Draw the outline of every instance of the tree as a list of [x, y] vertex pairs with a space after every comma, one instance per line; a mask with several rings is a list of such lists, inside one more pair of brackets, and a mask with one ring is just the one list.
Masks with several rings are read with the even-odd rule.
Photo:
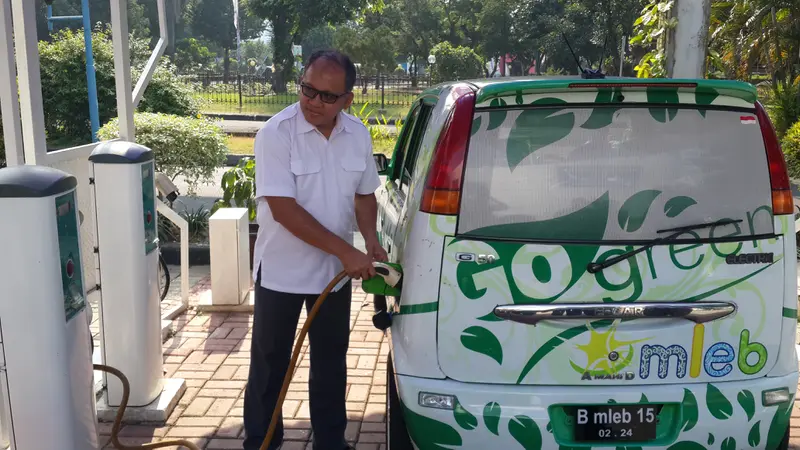
[[411, 68], [412, 84], [416, 87], [419, 59], [426, 60], [433, 47], [441, 41], [444, 34], [444, 14], [442, 6], [439, 0], [391, 0], [384, 8], [383, 13], [385, 22], [390, 29], [395, 30], [396, 54], [407, 57], [411, 62]]
[[440, 82], [480, 77], [484, 72], [483, 64], [481, 59], [472, 49], [463, 46], [455, 47], [448, 42], [443, 42], [432, 48], [432, 53], [436, 58], [436, 63], [433, 68], [433, 76], [436, 81]]
[[[476, 32], [478, 39], [477, 51], [486, 60], [496, 60], [505, 54], [514, 53], [515, 48], [512, 9], [512, 0], [487, 0], [484, 4], [476, 19]], [[487, 75], [492, 76], [497, 69], [496, 64], [494, 71]]]
[[[194, 37], [201, 38], [219, 46], [223, 52], [224, 69], [223, 80], [227, 83], [230, 73], [230, 51], [236, 47], [237, 41], [236, 29], [234, 23], [234, 14], [233, 5], [230, 0], [188, 0], [185, 11], [185, 17], [188, 28]], [[239, 15], [240, 39], [243, 41], [255, 38], [261, 35], [266, 28], [266, 24], [263, 19], [248, 13], [247, 8], [240, 4]]]
[[272, 39], [274, 51], [273, 57], [275, 68], [275, 77], [272, 88], [277, 92], [286, 92], [286, 83], [293, 71], [295, 59], [292, 53], [292, 44], [302, 42], [306, 34], [314, 28], [325, 23], [338, 24], [350, 19], [362, 10], [366, 4], [365, 0], [330, 0], [326, 1], [312, 0], [248, 0], [246, 7], [253, 15], [269, 21], [272, 27]]
[[[158, 30], [157, 13], [155, 17], [156, 22], [151, 21], [148, 8], [156, 8], [155, 0], [128, 0], [128, 18], [129, 32], [136, 37], [151, 37], [151, 29]], [[110, 2], [106, 0], [89, 0], [90, 19], [92, 24], [100, 23], [109, 24], [111, 20], [110, 11]], [[82, 14], [81, 0], [53, 0], [52, 9], [54, 16], [74, 16]], [[48, 38], [43, 40], [50, 40], [47, 25], [46, 15], [47, 5], [43, 0], [36, 0], [37, 10], [37, 28], [40, 36]], [[54, 22], [53, 28], [54, 32], [65, 28], [74, 30], [82, 29], [82, 22], [79, 20]]]
[[179, 70], [185, 73], [192, 73], [207, 68], [213, 59], [214, 55], [203, 42], [195, 38], [188, 38], [178, 41], [176, 53], [174, 57], [174, 63]]
[[378, 75], [390, 73], [396, 67], [396, 55], [394, 49], [394, 43], [393, 32], [385, 25], [380, 25], [375, 28], [370, 28], [359, 25], [339, 26], [334, 36], [334, 44], [337, 49], [349, 55], [354, 62], [360, 65], [360, 72], [362, 83], [362, 90], [366, 93], [369, 76], [375, 76], [376, 87], [380, 87]]
[[302, 50], [302, 54], [307, 57], [316, 51], [334, 47], [334, 38], [337, 28], [328, 23], [326, 23], [319, 26], [315, 27], [308, 31], [301, 42]]

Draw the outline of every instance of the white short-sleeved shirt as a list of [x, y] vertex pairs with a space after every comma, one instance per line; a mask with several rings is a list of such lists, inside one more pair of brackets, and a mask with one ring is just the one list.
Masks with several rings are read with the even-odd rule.
[[273, 219], [265, 196], [291, 197], [327, 229], [352, 244], [355, 225], [355, 194], [373, 194], [381, 183], [372, 154], [371, 134], [358, 119], [343, 112], [339, 114], [335, 128], [328, 140], [305, 119], [298, 103], [288, 107], [267, 121], [257, 134], [255, 140], [257, 221], [259, 230], [254, 249], [254, 267], [253, 278], [255, 282], [261, 267], [261, 286], [272, 290], [290, 293], [319, 294], [343, 268], [338, 258], [302, 241]]

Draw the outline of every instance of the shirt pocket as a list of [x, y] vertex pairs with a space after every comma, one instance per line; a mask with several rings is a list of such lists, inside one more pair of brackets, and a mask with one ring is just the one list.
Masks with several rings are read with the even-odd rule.
[[350, 197], [354, 196], [366, 169], [366, 162], [364, 158], [352, 156], [345, 156], [340, 161], [341, 170], [340, 173], [340, 187], [343, 195]]
[[320, 182], [321, 163], [317, 158], [311, 157], [297, 158], [293, 156], [290, 162], [290, 169], [295, 179], [296, 195], [296, 199], [302, 206], [313, 199], [315, 192]]

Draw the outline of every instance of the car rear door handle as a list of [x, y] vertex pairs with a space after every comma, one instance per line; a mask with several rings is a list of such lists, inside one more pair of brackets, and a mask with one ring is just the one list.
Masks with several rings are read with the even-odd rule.
[[703, 302], [689, 303], [667, 302], [638, 302], [626, 304], [588, 304], [514, 305], [497, 305], [494, 310], [494, 315], [504, 320], [533, 325], [545, 320], [579, 320], [602, 319], [683, 319], [698, 323], [705, 323], [723, 318], [735, 312], [737, 305], [727, 302]]

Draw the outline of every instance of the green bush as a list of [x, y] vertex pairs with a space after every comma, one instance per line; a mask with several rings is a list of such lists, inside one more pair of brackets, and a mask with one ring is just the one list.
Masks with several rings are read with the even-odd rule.
[[800, 122], [797, 122], [786, 132], [781, 142], [782, 149], [785, 157], [789, 176], [794, 179], [800, 179]]
[[[45, 126], [49, 141], [64, 139], [72, 142], [89, 142], [91, 133], [88, 103], [88, 91], [85, 66], [85, 50], [82, 30], [63, 29], [54, 34], [51, 42], [39, 41], [39, 47]], [[189, 87], [181, 82], [168, 58], [162, 58], [144, 94], [139, 107], [141, 111], [186, 115], [195, 115], [200, 110]], [[99, 116], [101, 126], [116, 116], [117, 112], [112, 38], [110, 28], [97, 27], [92, 33]], [[131, 36], [131, 66], [132, 79], [134, 86], [151, 52], [147, 40]]]
[[217, 201], [213, 206], [211, 212], [212, 216], [219, 208], [233, 207], [248, 208], [249, 220], [252, 221], [256, 219], [255, 184], [255, 160], [252, 158], [242, 158], [236, 166], [229, 169], [223, 174], [221, 181], [221, 186], [223, 190], [223, 198]]
[[[208, 119], [155, 113], [135, 113], [134, 118], [136, 142], [153, 150], [155, 159], [156, 169], [174, 180], [179, 175], [183, 176], [190, 190], [192, 194], [198, 183], [211, 181], [216, 169], [224, 163], [227, 151], [225, 136], [220, 126]], [[102, 141], [119, 137], [118, 119], [115, 118], [99, 130], [98, 136]]]
[[450, 43], [446, 41], [436, 45], [433, 49], [431, 53], [436, 57], [436, 61], [432, 69], [433, 79], [437, 82], [441, 82], [477, 78], [485, 75], [484, 66], [481, 59], [471, 48], [463, 46], [453, 47]]
[[775, 83], [769, 82], [765, 83], [767, 89], [762, 90], [765, 98], [764, 100], [767, 111], [779, 137], [782, 138], [788, 131], [800, 118], [800, 77], [793, 80], [779, 80]]

